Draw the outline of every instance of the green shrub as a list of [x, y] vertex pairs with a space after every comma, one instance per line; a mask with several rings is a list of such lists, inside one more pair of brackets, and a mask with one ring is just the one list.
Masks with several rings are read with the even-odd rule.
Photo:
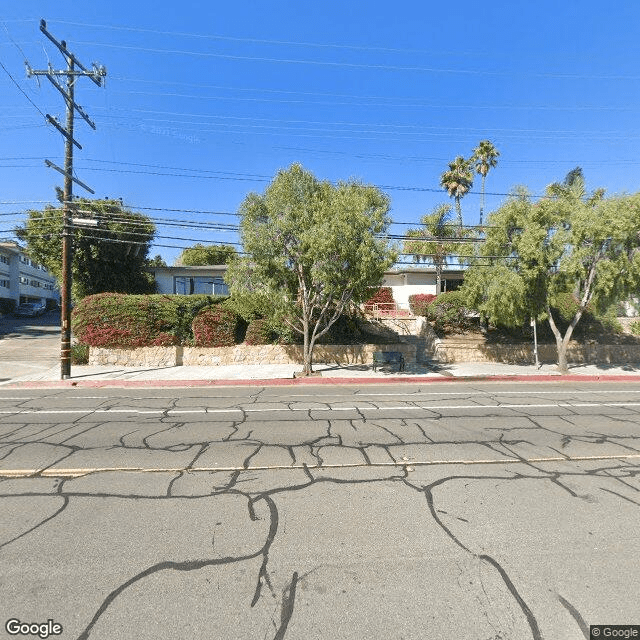
[[431, 294], [415, 294], [409, 296], [409, 306], [412, 314], [418, 316], [426, 316], [428, 307], [435, 299], [437, 295]]
[[433, 322], [434, 328], [439, 331], [453, 331], [464, 330], [470, 327], [471, 323], [468, 317], [468, 311], [463, 294], [459, 291], [452, 291], [439, 294], [434, 301], [429, 304], [426, 311], [426, 318]]
[[640, 335], [640, 320], [635, 320], [635, 321], [631, 323], [629, 328], [630, 328], [631, 333], [635, 335]]
[[192, 325], [195, 346], [200, 347], [213, 347], [232, 346], [239, 340], [239, 336], [241, 324], [239, 316], [229, 309], [218, 305], [202, 309], [193, 320]]
[[191, 324], [194, 317], [202, 308], [221, 301], [225, 298], [201, 295], [188, 296], [174, 295], [136, 295], [109, 293], [102, 293], [86, 297], [78, 303], [72, 314], [72, 328], [77, 340], [81, 343], [97, 347], [124, 348], [132, 348], [146, 346], [166, 346], [191, 343], [193, 339]]
[[359, 326], [357, 318], [347, 314], [340, 316], [324, 335], [318, 341], [319, 344], [355, 344], [363, 341], [363, 333]]
[[7, 314], [11, 313], [15, 310], [16, 306], [16, 301], [11, 298], [0, 298], [0, 314]]
[[89, 345], [85, 344], [78, 343], [71, 345], [71, 364], [76, 365], [83, 365], [88, 363], [89, 353]]
[[248, 345], [258, 345], [271, 344], [277, 341], [278, 337], [276, 333], [271, 327], [268, 320], [265, 318], [254, 318], [249, 324], [245, 336], [245, 343]]

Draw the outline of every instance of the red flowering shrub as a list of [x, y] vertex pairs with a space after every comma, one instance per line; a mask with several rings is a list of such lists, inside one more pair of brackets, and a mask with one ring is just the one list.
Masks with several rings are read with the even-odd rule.
[[427, 316], [427, 307], [436, 299], [436, 295], [432, 294], [415, 294], [409, 296], [409, 306], [412, 314], [418, 316]]
[[379, 304], [383, 310], [386, 309], [388, 310], [394, 308], [395, 302], [393, 298], [391, 287], [379, 287], [370, 299], [365, 302], [365, 311], [372, 311], [375, 304]]
[[187, 343], [192, 339], [191, 326], [192, 319], [202, 308], [218, 301], [219, 298], [201, 295], [189, 296], [171, 295], [133, 295], [110, 293], [103, 293], [85, 298], [75, 307], [72, 318], [72, 328], [78, 343], [97, 347], [118, 348], [133, 348], [147, 346], [168, 346]]
[[195, 346], [202, 347], [212, 347], [233, 346], [236, 342], [239, 330], [239, 317], [232, 311], [218, 305], [202, 309], [193, 320], [192, 324]]

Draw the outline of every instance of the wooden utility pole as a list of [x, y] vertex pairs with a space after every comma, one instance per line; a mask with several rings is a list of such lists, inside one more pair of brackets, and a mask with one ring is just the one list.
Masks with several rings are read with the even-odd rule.
[[[61, 314], [61, 379], [69, 379], [71, 372], [71, 326], [72, 244], [71, 227], [73, 190], [72, 186], [74, 182], [92, 194], [96, 193], [91, 188], [73, 176], [73, 145], [82, 150], [81, 145], [73, 138], [74, 130], [74, 116], [76, 112], [95, 130], [95, 125], [74, 99], [75, 80], [79, 77], [86, 76], [99, 86], [103, 86], [103, 79], [106, 75], [106, 68], [93, 63], [91, 70], [86, 69], [68, 49], [65, 41], [59, 41], [48, 32], [44, 18], [40, 23], [40, 30], [59, 50], [65, 59], [67, 66], [66, 70], [54, 70], [50, 63], [47, 70], [34, 70], [26, 63], [28, 76], [45, 76], [62, 95], [66, 103], [66, 128], [62, 127], [55, 118], [47, 114], [46, 118], [65, 138], [65, 157], [64, 170], [48, 160], [44, 160], [47, 166], [56, 170], [64, 176], [62, 251]], [[66, 77], [66, 89], [55, 79], [62, 76]]]

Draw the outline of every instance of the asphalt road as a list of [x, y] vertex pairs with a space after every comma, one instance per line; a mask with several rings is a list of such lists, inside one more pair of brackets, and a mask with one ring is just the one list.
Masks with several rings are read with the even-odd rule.
[[10, 315], [0, 316], [0, 382], [36, 372], [45, 372], [60, 362], [60, 311], [49, 311], [41, 316], [34, 318], [21, 318]]
[[134, 389], [0, 390], [0, 581], [0, 619], [62, 624], [62, 638], [137, 639], [426, 639], [505, 640], [589, 638], [589, 624], [640, 624], [640, 510], [640, 384], [561, 383], [450, 383], [443, 389], [428, 385]]

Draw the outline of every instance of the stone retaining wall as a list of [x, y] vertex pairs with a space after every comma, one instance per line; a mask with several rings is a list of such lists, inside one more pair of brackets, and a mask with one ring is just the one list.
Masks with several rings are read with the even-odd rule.
[[[206, 348], [188, 347], [146, 347], [134, 349], [110, 349], [90, 347], [88, 365], [109, 365], [151, 367], [166, 366], [208, 366], [242, 364], [252, 365], [261, 364], [302, 364], [302, 347], [298, 345], [246, 345], [242, 344], [229, 347]], [[400, 343], [380, 345], [369, 344], [359, 345], [318, 345], [314, 348], [313, 363], [344, 364], [372, 364], [374, 351], [398, 351], [402, 353], [407, 363], [416, 363], [416, 345]]]
[[[532, 344], [481, 344], [450, 340], [443, 340], [434, 346], [434, 357], [441, 362], [447, 363], [464, 362], [498, 362], [512, 364], [531, 364], [535, 363]], [[640, 363], [640, 345], [622, 345], [580, 344], [571, 342], [569, 346], [567, 356], [568, 362], [575, 364], [612, 364], [621, 365], [633, 363]], [[538, 358], [541, 363], [557, 363], [557, 350], [555, 344], [538, 344]]]

